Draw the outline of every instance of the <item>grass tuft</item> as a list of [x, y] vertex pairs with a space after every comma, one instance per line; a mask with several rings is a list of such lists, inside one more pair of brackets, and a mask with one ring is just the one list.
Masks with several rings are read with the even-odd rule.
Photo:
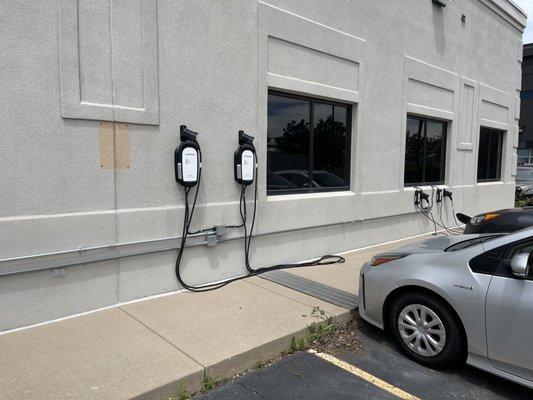
[[204, 391], [208, 391], [214, 388], [221, 380], [221, 379], [217, 377], [207, 376], [204, 379], [202, 384], [203, 386]]
[[328, 317], [325, 312], [318, 306], [313, 308], [311, 315], [319, 320], [313, 323], [308, 327], [305, 335], [299, 338], [293, 337], [290, 344], [289, 353], [308, 349], [313, 343], [331, 336], [339, 329], [339, 326], [334, 322], [332, 317]]

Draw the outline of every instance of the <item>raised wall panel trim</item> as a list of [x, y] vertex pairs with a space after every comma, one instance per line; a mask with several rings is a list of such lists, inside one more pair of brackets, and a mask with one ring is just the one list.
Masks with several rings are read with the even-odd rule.
[[516, 97], [516, 95], [514, 99], [515, 107], [515, 116], [514, 114], [515, 119], [519, 120], [520, 119], [521, 109], [521, 101], [520, 97]]
[[509, 125], [505, 123], [484, 118], [480, 118], [480, 125], [484, 127], [507, 131], [509, 130]]
[[522, 40], [518, 40], [520, 41], [517, 41], [518, 48], [517, 55], [517, 62], [518, 60], [521, 64], [523, 60], [523, 48], [524, 44]]
[[343, 101], [351, 103], [359, 103], [359, 93], [355, 91], [331, 86], [313, 82], [306, 81], [291, 77], [268, 73], [268, 86], [273, 89], [277, 89], [298, 94], [306, 94], [329, 99]]
[[417, 59], [405, 55], [405, 74], [407, 78], [412, 79], [451, 91], [456, 91], [459, 75], [457, 74]]
[[459, 143], [457, 146], [457, 150], [464, 151], [473, 151], [474, 149], [474, 145], [471, 143]]
[[446, 110], [438, 109], [416, 104], [411, 103], [407, 103], [406, 108], [407, 114], [413, 114], [423, 116], [451, 121], [454, 119], [454, 112]]
[[522, 33], [526, 25], [526, 17], [521, 10], [520, 10], [511, 2], [507, 0], [479, 0], [486, 6]]
[[[136, 102], [142, 106], [138, 107], [122, 103], [120, 91], [128, 88], [116, 85], [116, 76], [96, 77], [98, 84], [105, 85], [104, 80], [112, 83], [109, 90], [112, 95], [113, 100], [104, 99], [93, 101], [86, 101], [82, 99], [83, 82], [80, 69], [85, 67], [80, 64], [80, 40], [79, 17], [78, 13], [79, 1], [71, 0], [60, 0], [60, 30], [59, 34], [61, 95], [62, 118], [101, 120], [153, 125], [159, 124], [157, 32], [157, 0], [138, 0], [140, 5], [139, 36], [142, 41], [140, 45], [140, 59], [141, 65], [136, 65], [142, 72], [138, 74], [141, 81], [126, 83], [136, 86], [141, 97]], [[135, 45], [125, 40], [116, 44], [113, 38], [119, 36], [119, 32], [111, 32], [125, 26], [131, 29], [131, 25], [125, 24], [114, 24], [110, 21], [102, 21], [103, 24], [109, 23], [110, 38], [115, 46], [123, 46], [127, 48], [124, 56], [117, 49], [109, 55], [103, 55], [99, 63], [109, 62], [116, 66], [120, 65], [123, 61], [121, 57], [127, 57], [128, 49]], [[131, 3], [113, 3], [114, 7], [129, 7]], [[124, 76], [120, 76], [121, 81], [128, 81]], [[96, 82], [90, 81], [84, 84], [92, 85]], [[116, 13], [111, 19], [116, 17], [122, 13]], [[94, 66], [86, 65], [89, 70]]]
[[459, 126], [457, 138], [457, 150], [466, 151], [472, 151], [474, 148], [474, 139], [477, 126], [478, 100], [478, 85], [476, 81], [465, 77], [461, 77], [459, 117]]
[[479, 84], [480, 90], [480, 101], [487, 101], [501, 106], [509, 109], [511, 102], [510, 104], [511, 96], [510, 94], [482, 83]]
[[329, 54], [297, 44], [280, 39], [274, 36], [268, 35], [268, 71], [278, 75], [294, 77], [302, 80], [314, 82], [355, 91], [359, 91], [359, 63]]
[[355, 62], [359, 62], [366, 51], [366, 41], [349, 34], [324, 25], [298, 15], [264, 3], [259, 1], [258, 8], [260, 29], [267, 33], [267, 35], [276, 37], [280, 39], [331, 55]]

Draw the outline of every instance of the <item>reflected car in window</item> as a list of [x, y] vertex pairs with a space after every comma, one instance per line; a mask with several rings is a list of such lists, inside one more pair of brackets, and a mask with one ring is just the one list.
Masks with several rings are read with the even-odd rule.
[[267, 186], [268, 190], [283, 190], [298, 189], [296, 188], [298, 187], [288, 180], [277, 174], [273, 173], [269, 171], [267, 174]]
[[515, 195], [517, 199], [524, 199], [533, 197], [533, 166], [517, 166], [517, 173], [515, 178], [516, 184], [516, 190]]
[[296, 188], [306, 188], [310, 187], [317, 188], [323, 188], [342, 187], [346, 186], [345, 181], [334, 174], [327, 171], [320, 170], [312, 171], [312, 178], [310, 180], [309, 171], [303, 170], [281, 170], [275, 172], [275, 174], [292, 183]]

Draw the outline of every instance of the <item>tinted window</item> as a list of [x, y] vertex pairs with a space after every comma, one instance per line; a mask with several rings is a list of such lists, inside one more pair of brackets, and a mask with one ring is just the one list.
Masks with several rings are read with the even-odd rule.
[[499, 130], [491, 129], [482, 127], [480, 131], [478, 162], [478, 169], [477, 176], [478, 182], [491, 181], [496, 181], [500, 180], [501, 170], [502, 149], [503, 137], [504, 132]]
[[424, 184], [444, 184], [446, 141], [447, 123], [418, 117], [408, 116], [407, 121], [404, 182], [406, 186], [414, 186]]
[[[268, 98], [268, 144], [267, 167], [268, 171], [267, 188], [268, 194], [291, 193], [349, 189], [349, 176], [350, 156], [349, 152], [351, 109], [348, 105], [270, 91]], [[295, 186], [293, 187], [280, 187], [271, 176], [276, 174]]]
[[469, 261], [469, 266], [473, 272], [489, 274], [494, 274], [502, 257], [507, 250], [507, 245], [494, 249], [479, 255], [475, 257]]

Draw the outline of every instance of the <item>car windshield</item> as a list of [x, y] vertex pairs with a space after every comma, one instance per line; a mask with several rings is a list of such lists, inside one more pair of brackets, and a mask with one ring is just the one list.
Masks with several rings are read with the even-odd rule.
[[446, 252], [452, 252], [464, 249], [478, 244], [483, 243], [501, 236], [504, 234], [495, 234], [493, 235], [489, 235], [467, 239], [458, 243], [456, 243], [443, 250]]
[[517, 168], [517, 174], [515, 180], [519, 182], [533, 182], [533, 168], [519, 168], [521, 167]]

